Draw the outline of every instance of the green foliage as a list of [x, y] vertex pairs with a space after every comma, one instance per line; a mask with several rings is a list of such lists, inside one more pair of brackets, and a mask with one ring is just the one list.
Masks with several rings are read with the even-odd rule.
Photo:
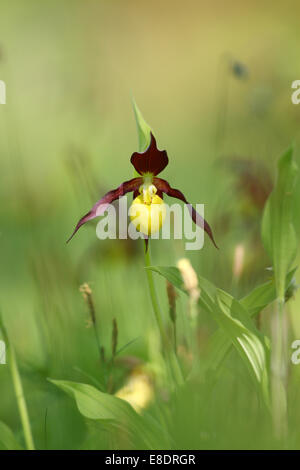
[[[269, 283], [264, 288], [265, 292], [268, 292], [265, 297], [260, 290], [258, 297], [254, 296], [243, 303], [234, 298], [229, 294], [222, 290], [217, 288], [203, 277], [199, 276], [199, 286], [201, 290], [199, 301], [200, 306], [212, 315], [220, 328], [218, 332], [213, 335], [211, 348], [213, 355], [208, 363], [210, 367], [216, 368], [224, 358], [231, 344], [237, 351], [247, 367], [260, 391], [267, 406], [269, 406], [269, 389], [268, 378], [269, 356], [269, 345], [261, 333], [257, 330], [252, 321], [249, 313], [244, 306], [248, 303], [254, 311], [256, 307], [256, 299], [259, 303], [264, 302], [267, 295], [269, 296]], [[149, 269], [160, 274], [179, 289], [186, 293], [179, 269], [175, 267], [162, 267], [152, 266]]]
[[[262, 334], [270, 335], [276, 296], [275, 280], [265, 282], [267, 265], [286, 276], [288, 263], [267, 260], [259, 240], [262, 211], [273, 170], [272, 158], [293, 138], [298, 135], [300, 105], [292, 106], [286, 80], [291, 67], [295, 33], [295, 9], [259, 9], [260, 24], [276, 36], [277, 21], [286, 26], [285, 44], [271, 61], [261, 59], [259, 75], [254, 50], [268, 50], [259, 43], [244, 45], [245, 24], [255, 27], [256, 15], [249, 15], [236, 29], [234, 39], [242, 43], [241, 54], [250, 59], [246, 66], [252, 79], [245, 83], [233, 81], [230, 66], [242, 57], [220, 57], [221, 67], [213, 67], [217, 75], [204, 72], [207, 67], [204, 44], [211, 19], [219, 33], [211, 36], [210, 50], [218, 50], [221, 37], [226, 50], [234, 37], [227, 29], [233, 12], [228, 7], [217, 25], [208, 10], [207, 28], [198, 28], [194, 20], [199, 7], [172, 9], [172, 27], [168, 7], [152, 13], [147, 2], [103, 2], [75, 2], [70, 16], [67, 2], [26, 2], [26, 14], [6, 0], [1, 3], [0, 78], [6, 82], [9, 101], [0, 107], [1, 193], [0, 233], [1, 237], [0, 300], [3, 316], [17, 359], [36, 449], [200, 448], [299, 448], [300, 432], [299, 367], [290, 363], [290, 341], [299, 337], [299, 292], [284, 309], [291, 323], [286, 344], [288, 375], [288, 434], [284, 442], [275, 440], [265, 408], [259, 406], [253, 382], [262, 390], [256, 377], [263, 374], [259, 361], [262, 347], [268, 364], [268, 347]], [[92, 224], [83, 228], [67, 247], [64, 243], [79, 218], [106, 192], [131, 176], [130, 156], [135, 150], [144, 151], [149, 143], [151, 127], [165, 140], [170, 164], [164, 176], [187, 194], [189, 201], [207, 203], [207, 217], [218, 240], [219, 251], [206, 246], [198, 253], [189, 253], [195, 271], [225, 290], [210, 289], [200, 277], [203, 291], [208, 288], [208, 299], [192, 308], [200, 313], [194, 323], [189, 319], [190, 306], [182, 294], [176, 301], [176, 332], [169, 318], [165, 282], [153, 273], [164, 328], [172, 346], [177, 342], [177, 357], [184, 376], [185, 385], [175, 386], [166, 366], [144, 276], [141, 240], [97, 240]], [[154, 396], [140, 417], [131, 408], [124, 422], [121, 408], [116, 419], [89, 419], [78, 411], [76, 400], [45, 380], [50, 377], [90, 384], [106, 393], [100, 397], [107, 404], [112, 395], [128, 385], [139, 367], [148, 372]], [[0, 365], [0, 421], [6, 423], [22, 446], [27, 445], [13, 387], [9, 346], [6, 365]], [[185, 255], [181, 240], [153, 240], [151, 244], [153, 265], [176, 265], [174, 260]], [[90, 317], [78, 288], [83, 282], [91, 282], [99, 343], [93, 328], [84, 328]], [[243, 269], [232, 285], [233, 256], [239, 243], [244, 249]], [[293, 223], [300, 234], [300, 184], [292, 188], [291, 205], [296, 202]], [[135, 146], [133, 116], [126, 93], [132, 87], [146, 120], [133, 102], [139, 141]], [[111, 362], [111, 318], [118, 319], [118, 352]], [[1, 447], [15, 448], [11, 432], [1, 426]], [[51, 11], [51, 20], [40, 36], [38, 26]], [[207, 93], [216, 82], [216, 101]], [[89, 28], [78, 27], [78, 18], [85, 18]], [[258, 353], [251, 365], [252, 342]], [[69, 16], [67, 36], [62, 19]], [[99, 409], [97, 392], [91, 406]], [[179, 44], [176, 26], [183, 25]], [[292, 159], [299, 159], [300, 153], [296, 147]], [[19, 48], [21, 34], [27, 48]], [[149, 27], [155, 30], [149, 43]], [[238, 342], [245, 330], [246, 341]], [[249, 326], [244, 312], [252, 318]], [[259, 323], [254, 317], [261, 312]], [[124, 22], [124, 13], [131, 19]]]
[[282, 302], [284, 299], [286, 274], [295, 257], [297, 246], [295, 231], [292, 221], [292, 205], [294, 193], [294, 189], [297, 172], [297, 167], [293, 158], [293, 148], [291, 148], [279, 159], [278, 166], [278, 172], [276, 184], [265, 206], [262, 224], [262, 236], [265, 248], [269, 255], [273, 264], [277, 294], [277, 296]]
[[136, 122], [138, 135], [139, 147], [139, 152], [142, 152], [146, 150], [150, 143], [150, 134], [152, 131], [150, 127], [146, 122], [143, 117], [141, 112], [138, 107], [134, 99], [132, 97], [132, 101]]
[[90, 385], [67, 381], [48, 379], [52, 383], [72, 397], [75, 401], [79, 411], [84, 417], [92, 420], [96, 420], [108, 430], [118, 429], [125, 433], [130, 443], [142, 445], [150, 449], [160, 448], [163, 443], [163, 439], [157, 440], [157, 423], [151, 419], [143, 418], [125, 401], [110, 394], [101, 392], [94, 387]]
[[[254, 288], [250, 293], [243, 297], [240, 301], [245, 308], [249, 312], [250, 316], [254, 316], [261, 312], [264, 308], [275, 300], [276, 300], [276, 287], [274, 279], [273, 279], [265, 283]], [[295, 273], [297, 268], [295, 268], [287, 274], [285, 282], [286, 290], [287, 291], [293, 280], [293, 277]]]
[[[244, 307], [250, 317], [254, 317], [270, 304], [276, 300], [276, 292], [274, 280], [271, 280], [259, 286], [258, 286], [240, 300], [240, 304]], [[209, 344], [209, 353], [206, 364], [206, 370], [214, 369], [216, 371], [219, 369], [232, 346], [231, 342], [224, 334], [223, 330], [220, 328], [212, 335]], [[289, 286], [293, 278], [295, 272], [295, 269], [288, 274], [286, 281], [288, 287]]]
[[21, 450], [23, 449], [20, 444], [16, 440], [12, 431], [6, 424], [0, 421], [0, 450]]

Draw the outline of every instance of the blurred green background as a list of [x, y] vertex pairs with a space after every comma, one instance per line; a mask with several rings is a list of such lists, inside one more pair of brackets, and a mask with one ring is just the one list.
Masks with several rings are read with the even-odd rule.
[[[266, 268], [271, 264], [263, 251], [260, 235], [260, 224], [263, 205], [271, 187], [278, 157], [293, 141], [299, 162], [300, 107], [291, 103], [291, 82], [300, 78], [299, 47], [299, 2], [173, 1], [34, 1], [30, 0], [14, 2], [2, 0], [0, 20], [0, 79], [6, 81], [7, 105], [0, 105], [0, 240], [1, 244], [0, 287], [0, 307], [19, 361], [36, 445], [40, 448], [104, 448], [117, 446], [103, 430], [91, 433], [72, 401], [47, 382], [48, 377], [92, 383], [92, 378], [101, 382], [102, 374], [93, 329], [85, 327], [88, 311], [78, 287], [84, 282], [90, 282], [97, 315], [99, 338], [109, 355], [111, 344], [112, 318], [117, 319], [119, 347], [135, 339], [120, 355], [155, 364], [157, 352], [156, 328], [145, 280], [142, 242], [98, 240], [95, 236], [95, 224], [83, 227], [68, 246], [65, 242], [79, 218], [106, 192], [133, 176], [129, 158], [137, 148], [137, 137], [131, 102], [132, 94], [156, 135], [159, 148], [168, 150], [170, 163], [162, 176], [182, 190], [191, 203], [205, 203], [205, 215], [214, 230], [220, 250], [216, 250], [206, 237], [205, 248], [199, 252], [184, 252], [184, 241], [154, 241], [152, 248], [153, 264], [174, 266], [179, 258], [188, 256], [197, 272], [239, 297], [270, 276]], [[211, 392], [193, 383], [183, 390], [168, 417], [176, 448], [248, 448], [277, 446], [271, 439], [267, 422], [256, 415], [252, 387], [237, 356], [232, 353]], [[0, 365], [0, 420], [10, 426], [22, 442], [21, 429], [8, 367]], [[300, 416], [299, 399], [300, 366], [291, 366], [293, 379], [290, 447], [298, 448], [300, 435], [295, 424]], [[287, 304], [293, 339], [300, 338], [299, 297]], [[186, 301], [180, 297], [177, 308], [180, 340], [184, 346]], [[239, 244], [244, 254], [243, 270], [237, 277], [233, 271], [235, 252]], [[156, 279], [161, 303], [168, 319], [164, 280]], [[114, 391], [124, 383], [128, 371], [120, 367], [115, 379]], [[202, 336], [213, 327], [203, 314]], [[299, 202], [295, 208], [295, 226], [300, 235]], [[158, 399], [149, 410], [155, 414], [165, 401]]]

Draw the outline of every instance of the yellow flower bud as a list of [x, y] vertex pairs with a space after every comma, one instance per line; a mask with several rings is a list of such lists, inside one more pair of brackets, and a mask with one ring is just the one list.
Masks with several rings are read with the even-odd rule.
[[115, 393], [115, 396], [126, 401], [139, 413], [148, 406], [154, 397], [154, 390], [152, 381], [149, 373], [146, 368], [136, 367], [138, 368], [134, 369], [125, 385]]

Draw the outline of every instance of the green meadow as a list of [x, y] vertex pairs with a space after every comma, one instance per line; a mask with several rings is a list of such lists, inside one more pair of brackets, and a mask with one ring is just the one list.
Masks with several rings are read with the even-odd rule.
[[[6, 84], [6, 104], [0, 104], [0, 339], [6, 359], [0, 366], [0, 449], [300, 449], [300, 298], [299, 294], [300, 184], [298, 169], [300, 162], [300, 105], [292, 104], [292, 83], [300, 77], [298, 28], [299, 4], [290, 0], [277, 5], [259, 2], [151, 1], [124, 0], [22, 1], [2, 0], [0, 22], [0, 80]], [[151, 240], [145, 257], [143, 240], [99, 240], [96, 235], [97, 218], [84, 225], [67, 245], [76, 223], [103, 195], [135, 176], [130, 160], [132, 153], [144, 151], [150, 140], [149, 124], [160, 149], [168, 151], [169, 163], [161, 175], [192, 204], [205, 204], [205, 218], [211, 226], [218, 250], [206, 234], [203, 250], [186, 251], [186, 239]], [[133, 97], [141, 113], [135, 119]], [[164, 203], [180, 202], [164, 194]]]

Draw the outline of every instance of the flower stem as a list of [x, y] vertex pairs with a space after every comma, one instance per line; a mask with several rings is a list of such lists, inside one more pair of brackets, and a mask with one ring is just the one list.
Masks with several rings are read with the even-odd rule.
[[[164, 352], [168, 361], [171, 371], [176, 383], [179, 385], [184, 383], [182, 372], [179, 365], [177, 357], [171, 345], [168, 337], [165, 331], [161, 312], [158, 301], [154, 283], [152, 271], [146, 268], [146, 272], [148, 284], [153, 310], [160, 333], [162, 343]], [[144, 256], [145, 254], [145, 267], [151, 267], [150, 248], [150, 244], [148, 241], [148, 248], [145, 243]]]
[[[153, 276], [151, 270], [147, 269], [146, 272], [149, 290], [153, 309], [163, 342], [167, 341], [166, 340], [166, 334], [164, 330], [163, 323], [160, 310], [156, 293], [154, 283]], [[146, 267], [147, 267], [151, 266], [150, 253], [149, 245], [147, 251], [145, 248], [145, 263]]]
[[287, 408], [286, 385], [286, 367], [285, 360], [284, 321], [284, 299], [279, 298], [276, 303], [276, 310], [274, 313], [273, 343], [272, 366], [272, 400], [273, 418], [275, 434], [277, 438], [281, 439], [286, 436], [287, 428]]

